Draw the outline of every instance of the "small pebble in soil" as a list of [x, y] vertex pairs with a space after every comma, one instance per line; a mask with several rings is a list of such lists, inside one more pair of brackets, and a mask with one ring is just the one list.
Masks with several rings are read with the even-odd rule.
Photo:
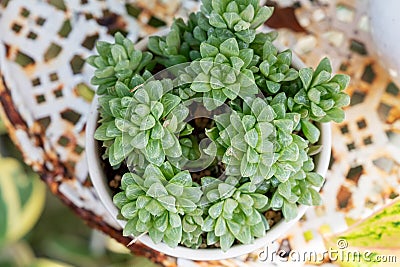
[[109, 186], [114, 189], [120, 188], [119, 187], [121, 182], [122, 176], [120, 175], [115, 175], [113, 179], [109, 182]]
[[266, 218], [269, 225], [271, 227], [281, 220], [282, 219], [282, 215], [281, 211], [277, 211], [269, 210], [264, 213], [265, 218]]

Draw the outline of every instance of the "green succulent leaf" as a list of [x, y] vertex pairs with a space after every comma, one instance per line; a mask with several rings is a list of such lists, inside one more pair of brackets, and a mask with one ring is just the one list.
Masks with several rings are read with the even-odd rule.
[[249, 130], [244, 136], [244, 140], [245, 140], [247, 144], [253, 148], [255, 148], [258, 142], [258, 134], [256, 130], [256, 129], [252, 128], [254, 129]]
[[304, 68], [299, 70], [299, 76], [302, 82], [303, 86], [306, 90], [310, 87], [313, 75], [313, 72], [311, 68]]
[[237, 56], [235, 57], [239, 56], [239, 47], [237, 42], [235, 38], [230, 38], [223, 42], [220, 46], [220, 52], [226, 56], [228, 57]]
[[205, 42], [200, 45], [200, 51], [202, 58], [215, 57], [219, 52], [218, 48], [212, 45]]
[[311, 184], [316, 187], [321, 187], [323, 185], [324, 179], [322, 176], [317, 173], [313, 172], [308, 172], [306, 176], [306, 180]]
[[190, 174], [189, 171], [182, 171], [175, 175], [169, 182], [172, 183], [184, 186], [191, 186], [192, 184], [192, 179]]
[[334, 82], [340, 85], [340, 90], [344, 90], [348, 85], [350, 81], [350, 77], [348, 75], [340, 74], [336, 74], [330, 81], [330, 82]]
[[220, 183], [218, 186], [218, 191], [221, 198], [227, 198], [231, 197], [235, 190], [235, 187], [229, 184], [225, 183]]
[[210, 207], [209, 211], [208, 212], [211, 218], [216, 219], [221, 215], [223, 208], [224, 202], [220, 201], [222, 202], [219, 202]]
[[220, 241], [221, 249], [224, 251], [226, 251], [233, 245], [235, 238], [230, 232], [227, 232], [227, 233], [223, 235], [220, 237]]
[[282, 208], [282, 213], [286, 221], [288, 221], [292, 220], [296, 217], [298, 208], [297, 208], [296, 204], [288, 202], [289, 201], [284, 200], [283, 209]]

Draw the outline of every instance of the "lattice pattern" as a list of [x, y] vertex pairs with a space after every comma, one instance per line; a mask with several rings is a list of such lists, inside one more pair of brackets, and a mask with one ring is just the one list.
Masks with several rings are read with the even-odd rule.
[[[198, 7], [198, 3], [191, 1], [140, 0], [136, 1], [57, 0], [39, 1], [10, 0], [0, 4], [0, 64], [5, 87], [0, 86], [4, 115], [11, 122], [8, 126], [14, 139], [24, 153], [25, 160], [50, 181], [52, 191], [63, 196], [75, 206], [82, 217], [87, 219], [81, 209], [89, 211], [100, 217], [93, 223], [99, 225], [101, 220], [114, 225], [99, 202], [89, 181], [84, 149], [85, 145], [84, 135], [85, 125], [93, 91], [88, 84], [93, 71], [83, 60], [92, 54], [96, 40], [111, 40], [111, 35], [119, 30], [127, 34], [134, 42], [172, 22], [174, 16], [183, 16]], [[346, 112], [346, 121], [333, 127], [333, 158], [323, 191], [324, 205], [308, 211], [304, 219], [296, 225], [288, 235], [277, 244], [283, 248], [310, 251], [323, 249], [322, 234], [345, 230], [349, 222], [364, 217], [383, 204], [400, 194], [400, 98], [399, 87], [392, 82], [386, 70], [372, 53], [368, 31], [368, 20], [365, 10], [365, 0], [339, 1], [285, 0], [278, 3], [285, 7], [293, 7], [299, 23], [307, 32], [295, 33], [287, 29], [280, 29], [280, 41], [287, 46], [292, 47], [308, 65], [315, 66], [322, 57], [327, 55], [332, 61], [335, 69], [351, 75], [352, 82], [348, 92], [352, 95], [351, 105]], [[265, 263], [257, 262], [258, 251], [248, 256], [219, 262], [199, 263], [190, 263], [194, 266], [265, 266]], [[178, 260], [178, 264], [189, 267], [189, 261]], [[164, 264], [176, 265], [176, 260], [168, 259]], [[10, 97], [12, 106], [7, 105], [5, 96]]]

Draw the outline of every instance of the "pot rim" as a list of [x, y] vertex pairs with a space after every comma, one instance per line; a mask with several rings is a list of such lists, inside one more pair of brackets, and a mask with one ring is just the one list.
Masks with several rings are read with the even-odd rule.
[[[183, 258], [191, 260], [219, 260], [236, 257], [253, 252], [267, 245], [285, 234], [304, 214], [309, 206], [302, 205], [298, 205], [298, 214], [295, 219], [287, 222], [282, 218], [279, 222], [271, 227], [263, 237], [256, 238], [252, 244], [240, 244], [232, 246], [228, 251], [224, 252], [220, 249], [216, 248], [198, 249], [192, 249], [180, 245], [175, 248], [170, 247], [164, 243], [155, 244], [147, 234], [137, 238], [141, 243], [159, 252], [175, 257]], [[94, 134], [97, 127], [97, 123], [99, 114], [98, 109], [98, 96], [96, 94], [93, 100], [87, 122], [86, 129], [86, 154], [90, 178], [100, 200], [115, 222], [114, 227], [123, 229], [127, 222], [126, 221], [117, 219], [118, 211], [112, 200], [111, 192], [106, 182], [106, 178], [100, 163], [100, 158], [97, 140], [94, 139]], [[319, 143], [322, 145], [322, 150], [315, 158], [315, 171], [325, 178], [329, 164], [331, 152], [331, 128], [330, 123], [316, 123], [321, 132]], [[307, 67], [293, 51], [292, 56], [292, 65], [297, 69]], [[147, 44], [148, 38], [145, 38], [136, 44], [135, 48], [143, 50]], [[274, 44], [281, 52], [287, 48], [275, 43]], [[168, 31], [162, 31], [156, 34], [162, 34]]]

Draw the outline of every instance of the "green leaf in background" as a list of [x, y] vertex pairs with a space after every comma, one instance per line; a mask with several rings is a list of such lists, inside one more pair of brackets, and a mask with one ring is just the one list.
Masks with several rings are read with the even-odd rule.
[[0, 134], [4, 134], [7, 133], [7, 129], [2, 119], [0, 117]]
[[0, 238], [0, 245], [5, 243], [17, 241], [27, 233], [35, 224], [43, 210], [45, 198], [45, 185], [32, 173], [26, 173], [22, 165], [18, 160], [11, 158], [0, 158]]
[[72, 267], [72, 265], [67, 264], [51, 260], [43, 258], [39, 258], [35, 260], [33, 260], [35, 261], [28, 266], [30, 267]]
[[340, 256], [337, 263], [341, 266], [355, 267], [374, 266], [398, 266], [398, 263], [394, 262], [390, 263], [391, 262], [380, 263], [374, 262], [375, 257], [380, 256], [395, 256], [399, 261], [400, 257], [400, 198], [396, 198], [392, 203], [376, 212], [363, 220], [351, 226], [345, 232], [323, 237], [327, 248], [331, 248], [339, 250], [338, 243], [344, 240], [348, 246], [343, 250], [350, 251], [357, 251], [361, 253], [368, 251], [371, 253], [367, 253], [368, 259], [361, 257], [360, 261], [356, 258], [353, 260], [346, 260], [340, 261]]
[[17, 242], [17, 243], [4, 246], [0, 249], [0, 266], [5, 267], [23, 267], [30, 266], [30, 264], [34, 261], [35, 257], [34, 252], [33, 252], [31, 247], [25, 242]]

